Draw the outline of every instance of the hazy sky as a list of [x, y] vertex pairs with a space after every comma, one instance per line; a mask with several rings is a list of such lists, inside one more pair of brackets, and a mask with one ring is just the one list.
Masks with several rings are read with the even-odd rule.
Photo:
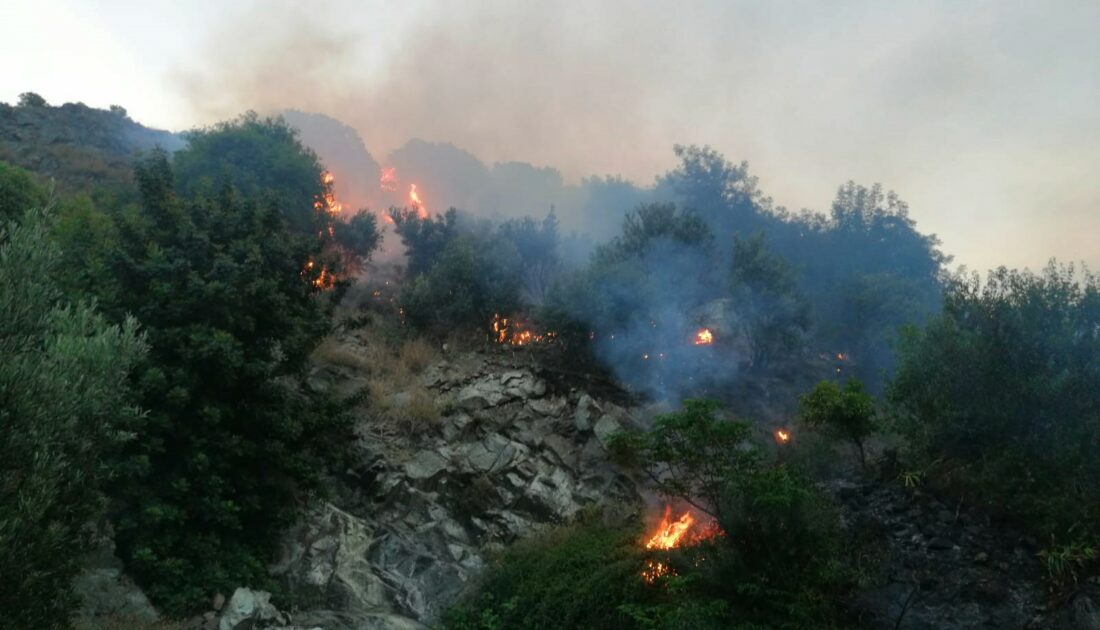
[[786, 207], [826, 209], [840, 182], [883, 183], [906, 199], [921, 230], [937, 232], [956, 261], [981, 270], [998, 264], [1040, 266], [1051, 256], [1100, 265], [1100, 2], [1094, 0], [1042, 2], [809, 2], [473, 1], [303, 2], [4, 0], [0, 8], [0, 100], [14, 102], [19, 92], [36, 90], [54, 104], [75, 100], [102, 107], [117, 102], [146, 125], [178, 130], [232, 116], [246, 109], [269, 110], [291, 107], [328, 113], [356, 127], [377, 158], [411, 137], [453, 142], [487, 161], [520, 160], [559, 168], [569, 180], [592, 174], [621, 174], [644, 184], [673, 165], [672, 144], [710, 144], [735, 161], [748, 160], [764, 191]]

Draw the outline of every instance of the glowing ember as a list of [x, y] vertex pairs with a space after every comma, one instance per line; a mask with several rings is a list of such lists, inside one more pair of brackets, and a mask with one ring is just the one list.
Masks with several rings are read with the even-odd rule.
[[[311, 284], [316, 287], [323, 290], [331, 288], [335, 283], [335, 278], [332, 273], [322, 266], [317, 277], [311, 280]], [[311, 276], [316, 265], [313, 260], [308, 260], [301, 274], [306, 277]]]
[[779, 429], [775, 431], [775, 438], [777, 443], [782, 444], [789, 442], [791, 438], [791, 434], [787, 431], [783, 429]]
[[694, 340], [694, 345], [709, 345], [713, 343], [713, 334], [709, 328], [702, 328], [696, 334]]

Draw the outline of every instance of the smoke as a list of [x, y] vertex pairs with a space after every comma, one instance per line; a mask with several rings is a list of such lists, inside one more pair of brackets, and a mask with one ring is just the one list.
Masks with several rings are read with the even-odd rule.
[[175, 71], [176, 84], [198, 118], [211, 122], [250, 109], [277, 111], [288, 108], [327, 113], [357, 129], [375, 156], [385, 156], [414, 138], [460, 146], [487, 164], [515, 162], [559, 168], [567, 185], [593, 173], [621, 174], [642, 184], [673, 165], [672, 144], [711, 144], [736, 159], [750, 159], [764, 186], [789, 208], [821, 207], [843, 180], [882, 181], [911, 201], [916, 213], [968, 266], [1041, 265], [1051, 253], [1097, 262], [1085, 235], [1095, 232], [1096, 191], [1081, 174], [1095, 169], [1100, 157], [1091, 139], [1100, 128], [1094, 105], [1100, 92], [1100, 45], [1089, 29], [1096, 21], [1096, 7], [1083, 2], [1051, 11], [1039, 5], [1004, 6], [995, 2], [848, 3], [842, 7], [808, 3], [698, 3], [687, 12], [675, 3], [596, 2], [465, 2], [257, 4], [224, 18], [194, 57]]

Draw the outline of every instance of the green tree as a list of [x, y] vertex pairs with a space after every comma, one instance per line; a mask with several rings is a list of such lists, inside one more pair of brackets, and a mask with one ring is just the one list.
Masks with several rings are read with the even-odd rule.
[[139, 438], [128, 446], [117, 465], [126, 475], [115, 485], [117, 545], [129, 568], [159, 607], [175, 615], [191, 612], [214, 591], [227, 592], [240, 585], [270, 586], [266, 566], [274, 539], [292, 515], [296, 492], [312, 483], [323, 468], [327, 433], [339, 425], [331, 403], [305, 394], [293, 384], [301, 374], [308, 354], [329, 328], [328, 310], [317, 298], [318, 268], [306, 264], [320, 254], [318, 239], [289, 229], [285, 215], [266, 193], [250, 199], [227, 185], [210, 194], [200, 191], [193, 197], [177, 196], [173, 173], [164, 155], [157, 155], [142, 163], [135, 174], [142, 194], [142, 212], [117, 214], [118, 250], [111, 261], [116, 288], [109, 292], [113, 313], [133, 312], [145, 328], [152, 351], [136, 382], [150, 418]]
[[945, 292], [943, 311], [922, 328], [911, 327], [902, 335], [897, 372], [887, 391], [915, 454], [924, 462], [942, 461], [943, 467], [966, 470], [956, 486], [974, 500], [1018, 518], [1043, 538], [1100, 540], [1100, 460], [1096, 456], [1100, 425], [1100, 280], [1094, 275], [1052, 262], [1040, 273], [997, 268], [983, 281], [976, 276], [952, 277]]
[[492, 236], [461, 235], [448, 242], [437, 259], [427, 272], [418, 276], [402, 291], [401, 300], [408, 320], [419, 327], [441, 332], [457, 326], [486, 327], [494, 314], [515, 312], [520, 306], [520, 258], [511, 243]]
[[68, 588], [87, 549], [87, 525], [103, 508], [101, 489], [112, 473], [104, 463], [139, 428], [139, 415], [132, 403], [128, 377], [145, 350], [133, 318], [117, 326], [109, 325], [90, 304], [68, 302], [58, 286], [62, 257], [49, 238], [50, 214], [35, 209], [24, 214], [19, 224], [8, 220], [0, 230], [0, 380], [0, 572], [0, 610], [0, 628], [65, 628], [75, 606]]
[[867, 438], [877, 429], [877, 413], [874, 399], [866, 392], [862, 383], [855, 379], [849, 379], [842, 388], [832, 381], [820, 381], [810, 392], [802, 396], [799, 401], [799, 419], [809, 426], [821, 429], [839, 438], [850, 441], [857, 449], [862, 467], [866, 467], [865, 445]]
[[459, 224], [458, 212], [453, 207], [441, 215], [437, 214], [433, 217], [421, 217], [417, 209], [407, 209], [391, 208], [389, 212], [395, 230], [405, 247], [407, 259], [406, 271], [408, 278], [413, 278], [430, 270], [451, 240], [459, 234]]
[[37, 184], [30, 172], [16, 166], [0, 161], [0, 225], [19, 219], [28, 208], [41, 208], [46, 204], [48, 196], [45, 190]]
[[375, 215], [367, 210], [361, 210], [346, 220], [333, 221], [333, 238], [342, 255], [343, 260], [342, 267], [345, 271], [354, 273], [360, 270], [364, 263], [370, 260], [371, 256], [380, 244], [382, 239], [382, 234], [378, 227]]
[[651, 431], [642, 434], [622, 433], [615, 435], [611, 444], [611, 452], [621, 464], [640, 467], [661, 493], [669, 497], [681, 498], [697, 508], [719, 519], [728, 513], [729, 484], [741, 475], [759, 465], [760, 455], [755, 449], [744, 449], [751, 429], [747, 423], [719, 418], [719, 403], [705, 400], [685, 400], [682, 411], [658, 416]]
[[755, 371], [764, 371], [777, 359], [789, 359], [804, 353], [808, 338], [811, 319], [808, 304], [799, 291], [797, 275], [789, 263], [769, 249], [762, 234], [758, 233], [746, 240], [734, 235], [733, 263], [731, 276], [735, 306], [742, 321], [742, 331], [748, 340], [752, 354], [750, 364]]
[[186, 133], [188, 147], [173, 155], [173, 168], [179, 193], [188, 197], [200, 192], [210, 195], [229, 185], [242, 196], [279, 209], [291, 229], [304, 234], [316, 234], [324, 229], [329, 219], [323, 208], [324, 194], [329, 191], [322, 182], [323, 167], [314, 153], [303, 146], [296, 131], [280, 118], [261, 118], [254, 112], [249, 112], [232, 121], [220, 123], [212, 127]]
[[18, 95], [18, 106], [23, 107], [47, 107], [47, 102], [43, 97], [34, 92], [25, 92]]

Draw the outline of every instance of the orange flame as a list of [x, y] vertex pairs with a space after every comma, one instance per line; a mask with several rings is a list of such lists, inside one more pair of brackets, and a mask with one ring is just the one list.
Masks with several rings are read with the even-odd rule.
[[495, 343], [516, 346], [522, 346], [540, 343], [549, 343], [557, 337], [556, 332], [550, 331], [543, 333], [533, 332], [524, 322], [494, 314], [490, 328]]
[[776, 442], [780, 444], [784, 444], [790, 441], [791, 435], [787, 430], [781, 429], [775, 431], [775, 436]]
[[[317, 277], [311, 280], [311, 284], [315, 287], [324, 290], [332, 287], [335, 283], [335, 278], [332, 273], [328, 271], [327, 267], [322, 266]], [[316, 264], [311, 258], [306, 263], [301, 273], [303, 276], [307, 277], [311, 275]]]
[[694, 345], [709, 345], [713, 343], [713, 334], [709, 328], [703, 328], [696, 332], [694, 340]]
[[418, 212], [418, 216], [422, 219], [428, 218], [429, 214], [427, 208], [420, 198], [416, 184], [410, 184], [409, 197], [410, 205], [414, 207]]
[[343, 209], [342, 204], [338, 202], [331, 187], [335, 179], [334, 175], [328, 171], [324, 171], [321, 177], [321, 181], [325, 188], [325, 192], [314, 203], [314, 208], [320, 211], [324, 211], [331, 216], [336, 216], [340, 215]]
[[679, 546], [681, 541], [695, 523], [695, 517], [689, 512], [685, 512], [675, 521], [671, 520], [671, 506], [666, 506], [663, 518], [656, 531], [646, 544], [646, 549], [671, 549]]
[[[673, 521], [672, 517], [671, 506], [666, 505], [663, 516], [654, 533], [650, 536], [645, 545], [645, 549], [668, 550], [684, 545], [696, 543], [721, 533], [715, 523], [696, 531], [694, 528], [697, 522], [696, 518], [690, 511], [686, 511]], [[642, 572], [643, 579], [648, 583], [652, 583], [658, 578], [672, 573], [671, 567], [662, 562], [650, 560]]]

